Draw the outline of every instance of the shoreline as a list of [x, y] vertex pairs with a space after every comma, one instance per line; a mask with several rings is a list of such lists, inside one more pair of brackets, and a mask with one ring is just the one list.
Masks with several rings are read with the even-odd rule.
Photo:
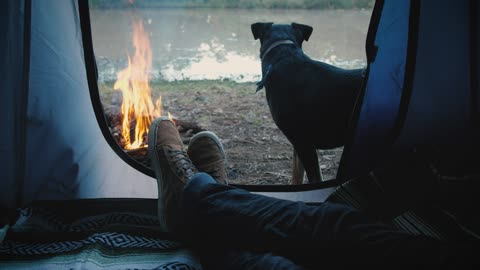
[[91, 9], [117, 9], [132, 8], [145, 9], [168, 8], [176, 9], [178, 8], [201, 9], [244, 9], [248, 10], [257, 9], [280, 9], [303, 10], [349, 10], [372, 9], [375, 1], [371, 0], [352, 1], [344, 0], [331, 1], [329, 0], [305, 0], [289, 1], [285, 0], [267, 1], [256, 0], [242, 1], [214, 0], [207, 3], [193, 0], [181, 1], [161, 1], [154, 2], [146, 0], [135, 0], [135, 4], [129, 4], [128, 1], [100, 0], [90, 0], [89, 3]]

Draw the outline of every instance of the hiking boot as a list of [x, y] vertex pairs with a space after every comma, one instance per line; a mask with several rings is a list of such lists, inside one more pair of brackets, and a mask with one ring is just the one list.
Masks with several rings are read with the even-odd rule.
[[202, 131], [193, 136], [189, 144], [187, 151], [188, 155], [198, 171], [207, 173], [215, 179], [219, 183], [228, 184], [227, 175], [225, 167], [226, 158], [223, 147], [219, 139], [213, 132], [207, 131]]
[[181, 203], [183, 189], [185, 185], [189, 180], [197, 171], [185, 152], [181, 138], [174, 123], [166, 117], [161, 117], [152, 122], [149, 129], [148, 140], [148, 149], [152, 162], [152, 166], [157, 179], [158, 189], [158, 214], [161, 228], [165, 231], [172, 231], [178, 220], [180, 201]]

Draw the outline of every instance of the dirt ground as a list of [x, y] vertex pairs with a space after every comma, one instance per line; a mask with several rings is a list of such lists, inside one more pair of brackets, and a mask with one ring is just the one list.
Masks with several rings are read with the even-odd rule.
[[[202, 128], [215, 132], [223, 143], [227, 157], [227, 167], [230, 183], [255, 185], [276, 184], [289, 184], [290, 180], [293, 149], [291, 145], [272, 120], [265, 97], [264, 90], [255, 95], [255, 83], [237, 83], [229, 81], [180, 81], [178, 82], [160, 82], [152, 83], [152, 96], [154, 100], [161, 95], [163, 103], [163, 110], [171, 113], [174, 117], [185, 121], [198, 123]], [[320, 165], [324, 179], [331, 179], [335, 178], [342, 151], [342, 147], [331, 150], [318, 150]], [[118, 114], [121, 98], [121, 93], [111, 90], [111, 84], [100, 84], [101, 99], [107, 114], [107, 119], [111, 119], [113, 114]], [[113, 125], [110, 131], [115, 132]]]

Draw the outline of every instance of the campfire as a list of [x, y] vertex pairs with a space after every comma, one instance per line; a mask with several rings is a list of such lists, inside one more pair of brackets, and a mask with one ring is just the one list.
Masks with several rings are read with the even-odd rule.
[[[114, 90], [121, 92], [122, 100], [120, 109], [117, 115], [107, 115], [107, 119], [111, 119], [109, 124], [113, 135], [119, 145], [132, 157], [145, 165], [149, 166], [149, 160], [146, 153], [146, 149], [148, 145], [147, 139], [150, 125], [154, 119], [164, 115], [162, 108], [162, 95], [154, 102], [153, 102], [150, 84], [152, 65], [152, 50], [149, 36], [141, 19], [133, 19], [133, 32], [132, 39], [134, 51], [133, 55], [127, 54], [128, 66], [117, 73], [117, 79], [113, 86]], [[193, 135], [203, 130], [198, 124], [174, 118], [168, 111], [167, 116], [175, 123], [180, 133], [185, 144], [187, 144]]]
[[122, 123], [121, 128], [122, 142], [121, 146], [125, 149], [137, 149], [145, 146], [149, 127], [153, 119], [162, 115], [162, 110], [161, 95], [154, 104], [151, 96], [150, 77], [149, 73], [152, 68], [152, 53], [150, 41], [148, 34], [145, 30], [142, 20], [133, 20], [133, 36], [132, 34], [133, 46], [135, 51], [133, 56], [127, 55], [128, 62], [128, 66], [117, 74], [117, 79], [113, 87], [116, 90], [121, 91], [122, 95], [122, 103], [121, 107]]

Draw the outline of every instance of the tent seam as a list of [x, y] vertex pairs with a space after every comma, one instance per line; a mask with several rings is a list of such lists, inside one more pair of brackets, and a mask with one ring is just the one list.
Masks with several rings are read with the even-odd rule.
[[378, 48], [375, 48], [375, 40], [383, 10], [384, 2], [383, 0], [379, 0], [375, 2], [367, 35], [366, 44], [367, 66], [363, 83], [359, 94], [351, 117], [349, 126], [345, 138], [347, 138], [342, 155], [337, 173], [337, 178], [341, 183], [349, 180], [347, 175], [345, 166], [349, 163], [349, 154], [353, 144], [358, 123], [362, 110], [364, 97], [366, 92], [366, 88], [370, 72], [370, 64], [375, 60], [375, 55], [371, 55], [376, 52]]
[[28, 104], [29, 86], [30, 55], [31, 43], [31, 8], [32, 4], [31, 0], [25, 0], [24, 5], [24, 22], [23, 29], [24, 27], [23, 44], [23, 76], [22, 93], [19, 107], [18, 109], [20, 121], [18, 121], [17, 132], [18, 130], [18, 136], [16, 136], [16, 145], [20, 148], [17, 155], [15, 187], [16, 205], [17, 208], [23, 206], [23, 194], [25, 182], [26, 154], [27, 149], [26, 145], [27, 117]]
[[398, 112], [390, 137], [386, 137], [386, 142], [392, 145], [399, 136], [401, 132], [408, 114], [408, 109], [413, 90], [414, 79], [415, 75], [416, 59], [418, 44], [419, 20], [420, 15], [421, 1], [417, 0], [412, 0], [410, 3], [409, 29], [405, 72], [402, 95], [401, 98]]

